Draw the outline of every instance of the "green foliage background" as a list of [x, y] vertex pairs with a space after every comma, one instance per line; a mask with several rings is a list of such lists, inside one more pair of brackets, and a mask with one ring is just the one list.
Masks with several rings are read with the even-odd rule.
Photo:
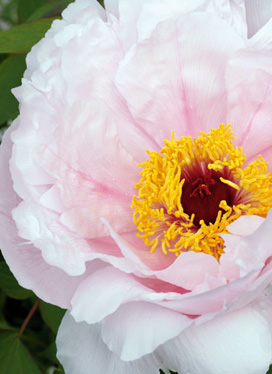
[[[56, 357], [56, 349], [55, 340], [57, 331], [65, 310], [39, 300], [34, 293], [21, 287], [10, 271], [0, 251], [0, 374], [64, 374], [63, 368]], [[11, 93], [12, 88], [20, 85], [23, 74], [26, 67], [25, 60], [26, 55], [37, 42], [42, 38], [54, 19], [59, 18], [62, 11], [73, 0], [0, 0], [0, 137], [19, 113], [18, 108], [18, 103]], [[272, 374], [272, 366], [268, 373]]]

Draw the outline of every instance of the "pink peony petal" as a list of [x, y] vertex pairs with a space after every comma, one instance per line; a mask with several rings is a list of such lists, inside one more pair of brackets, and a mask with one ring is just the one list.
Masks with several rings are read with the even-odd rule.
[[[210, 128], [212, 124], [220, 123], [226, 117], [226, 99], [224, 87], [224, 66], [231, 53], [243, 46], [243, 42], [231, 27], [216, 18], [206, 14], [196, 14], [183, 18], [179, 22], [169, 21], [160, 24], [150, 38], [143, 43], [139, 43], [132, 48], [120, 65], [116, 80], [117, 86], [126, 100], [135, 120], [145, 126], [148, 133], [153, 134], [156, 141], [163, 145], [163, 139], [167, 139], [174, 128], [176, 138], [182, 135], [197, 135], [196, 126], [201, 125], [202, 131]], [[220, 37], [215, 31], [220, 28]], [[216, 49], [216, 61], [213, 57]], [[208, 42], [212, 38], [212, 45]]]
[[[254, 49], [260, 50], [262, 49], [267, 50], [271, 49], [272, 41], [271, 31], [272, 25], [272, 15], [271, 13], [269, 21], [258, 31], [256, 33], [249, 41], [249, 47], [253, 48]], [[272, 7], [270, 4], [271, 12], [272, 14]], [[263, 2], [262, 4], [267, 4]]]
[[246, 374], [250, 373], [259, 374], [263, 374], [268, 370], [271, 360], [271, 334], [268, 322], [261, 314], [252, 307], [248, 306], [235, 312], [226, 314], [215, 319], [200, 326], [193, 326], [173, 340], [168, 342], [159, 349], [159, 354], [163, 356], [166, 364], [171, 370], [181, 373], [188, 373], [201, 374], [205, 373], [214, 374], [228, 374], [233, 373]]
[[272, 55], [271, 50], [264, 51], [242, 50], [233, 55], [233, 58], [229, 61], [226, 73], [226, 77], [228, 94], [228, 101], [229, 109], [227, 121], [231, 123], [236, 137], [235, 143], [243, 147], [248, 162], [254, 161], [260, 153], [271, 165], [271, 144], [270, 140], [272, 135], [271, 118], [270, 112], [272, 100], [272, 71], [270, 62]]
[[101, 338], [101, 328], [98, 324], [89, 326], [86, 322], [76, 323], [72, 317], [67, 313], [64, 318], [60, 327], [57, 338], [58, 358], [64, 367], [67, 374], [86, 374], [92, 372], [96, 374], [110, 374], [114, 373], [123, 374], [131, 374], [154, 373], [158, 372], [162, 365], [161, 359], [155, 353], [147, 355], [138, 360], [131, 362], [127, 362], [123, 361], [108, 348]]
[[96, 1], [94, 0], [77, 0], [77, 2], [71, 4], [62, 12], [63, 19], [70, 23], [71, 23], [79, 18], [83, 11], [88, 15], [90, 11], [96, 10], [97, 14], [97, 15], [105, 20], [105, 12], [101, 5]]
[[[128, 303], [122, 306], [114, 313], [103, 320], [101, 334], [103, 340], [112, 351], [125, 361], [135, 360], [154, 351], [160, 345], [176, 336], [193, 322], [183, 315], [151, 303], [139, 301]], [[141, 344], [138, 344], [140, 340]]]
[[156, 274], [159, 279], [172, 283], [180, 287], [184, 288], [188, 290], [193, 290], [197, 286], [204, 282], [206, 276], [209, 275], [215, 277], [218, 275], [219, 268], [219, 264], [217, 260], [212, 256], [208, 255], [204, 253], [198, 253], [191, 251], [183, 253], [169, 266], [165, 269], [161, 271]]
[[251, 234], [256, 230], [258, 229], [260, 225], [264, 223], [265, 219], [263, 217], [257, 216], [251, 215], [253, 216], [242, 216], [240, 217], [235, 221], [230, 224], [227, 229], [231, 234], [241, 236], [246, 236]]
[[[0, 150], [0, 192], [1, 196], [5, 196], [5, 199], [1, 199], [0, 206], [1, 227], [0, 246], [3, 254], [11, 269], [15, 274], [20, 284], [26, 288], [31, 289], [41, 298], [49, 302], [60, 306], [64, 308], [69, 308], [71, 299], [76, 289], [88, 273], [81, 276], [71, 277], [62, 270], [48, 264], [43, 258], [39, 249], [35, 248], [33, 244], [25, 240], [18, 236], [18, 230], [12, 218], [11, 213], [12, 209], [21, 201], [13, 190], [12, 186], [12, 182], [8, 168], [8, 161], [11, 151], [11, 147], [10, 134], [14, 128], [14, 124], [4, 136]], [[88, 266], [91, 272], [93, 268], [99, 268], [99, 262], [95, 262]]]
[[[91, 324], [99, 322], [109, 315], [116, 311], [122, 304], [132, 301], [137, 301], [143, 298], [148, 298], [149, 293], [152, 297], [152, 291], [143, 286], [134, 278], [112, 267], [107, 266], [93, 274], [83, 282], [81, 284], [78, 288], [72, 300], [72, 308], [71, 313], [77, 322], [85, 321]], [[157, 294], [153, 292], [153, 298]]]
[[105, 2], [106, 9], [113, 14], [118, 20], [120, 24], [119, 32], [127, 50], [136, 42], [142, 41], [150, 37], [151, 33], [155, 30], [159, 23], [169, 19], [177, 19], [192, 12], [208, 12], [213, 13], [226, 21], [244, 37], [246, 36], [247, 27], [246, 22], [244, 1], [240, 0], [235, 0], [231, 2], [224, 0], [219, 0], [215, 3], [208, 0], [193, 0], [189, 2], [185, 0], [169, 0], [166, 2], [163, 0], [140, 0], [127, 3], [126, 0], [115, 0], [111, 1], [107, 0]]
[[136, 231], [120, 235], [112, 228], [104, 216], [101, 220], [107, 228], [111, 236], [115, 242], [120, 248], [123, 255], [129, 262], [135, 266], [135, 271], [141, 274], [149, 275], [154, 274], [154, 270], [160, 270], [165, 268], [171, 264], [176, 258], [175, 254], [169, 254], [169, 256], [165, 256], [162, 251], [158, 250], [151, 254], [148, 248], [147, 249], [142, 240], [136, 236]]
[[232, 264], [233, 269], [238, 266], [239, 270], [239, 276], [243, 276], [253, 270], [263, 268], [272, 255], [271, 240], [271, 229], [272, 211], [270, 211], [266, 220], [256, 216], [247, 216], [241, 217], [230, 225], [227, 227], [233, 235], [226, 234], [222, 235], [226, 244], [225, 252], [222, 256], [221, 262], [224, 267], [225, 262], [229, 263], [229, 267]]
[[267, 1], [257, 0], [246, 0], [245, 2], [246, 12], [246, 16], [248, 27], [248, 37], [250, 38], [268, 22], [272, 16], [272, 6], [271, 2]]

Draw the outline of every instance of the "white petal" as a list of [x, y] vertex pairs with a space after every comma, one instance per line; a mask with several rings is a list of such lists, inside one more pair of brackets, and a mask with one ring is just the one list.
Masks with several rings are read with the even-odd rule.
[[272, 2], [268, 0], [245, 0], [246, 11], [246, 15], [248, 27], [248, 36], [249, 38], [253, 36], [259, 29], [261, 29], [272, 16]]
[[[57, 338], [57, 343], [58, 357], [64, 368], [66, 374], [153, 374], [157, 374], [162, 365], [158, 357], [154, 354], [146, 356], [138, 360], [130, 362], [123, 362], [120, 358], [110, 351], [101, 338], [100, 325], [88, 325], [86, 322], [76, 323], [72, 317], [67, 313], [62, 321]], [[140, 340], [137, 344], [141, 344]]]
[[116, 17], [117, 19], [119, 16], [119, 11], [118, 6], [119, 0], [104, 0], [105, 9], [110, 13]]
[[177, 371], [181, 374], [255, 374], [262, 374], [266, 373], [271, 362], [271, 352], [272, 352], [270, 328], [266, 319], [258, 312], [250, 307], [246, 307], [235, 312], [229, 313], [219, 317], [200, 326], [194, 326], [188, 329], [177, 338], [166, 344], [159, 350], [160, 354], [164, 357], [164, 363], [172, 370]]
[[87, 242], [83, 238], [78, 238], [75, 234], [71, 233], [59, 223], [58, 216], [53, 212], [47, 211], [38, 204], [31, 202], [24, 201], [12, 211], [12, 216], [18, 228], [18, 233], [20, 237], [32, 243], [35, 247], [40, 249], [45, 260], [49, 264], [60, 268], [65, 271], [70, 275], [74, 276], [83, 274], [85, 271], [85, 262], [92, 259], [94, 255], [90, 255], [90, 248]]
[[98, 15], [103, 19], [105, 19], [105, 12], [101, 5], [100, 5], [98, 1], [94, 0], [78, 0], [76, 1], [71, 4], [63, 11], [62, 15], [63, 19], [64, 19], [70, 23], [75, 22], [81, 12], [86, 11], [87, 8], [91, 8], [91, 7], [97, 11], [97, 15]]
[[109, 348], [122, 359], [126, 361], [134, 360], [139, 358], [154, 351], [159, 345], [176, 336], [193, 322], [191, 319], [181, 314], [148, 302], [131, 302], [120, 307], [117, 312], [107, 317], [102, 323], [102, 338]]
[[249, 47], [255, 49], [257, 49], [261, 51], [262, 49], [267, 50], [271, 50], [272, 44], [272, 18], [270, 18], [270, 20], [249, 40]]
[[50, 266], [43, 258], [40, 250], [30, 243], [19, 237], [18, 230], [14, 221], [11, 216], [11, 211], [20, 203], [20, 199], [14, 191], [12, 181], [9, 170], [9, 161], [12, 149], [12, 143], [10, 139], [10, 134], [16, 126], [15, 122], [5, 133], [0, 150], [0, 193], [1, 197], [0, 204], [0, 245], [2, 253], [8, 263], [10, 268], [22, 286], [26, 288], [31, 289], [41, 298], [49, 302], [60, 306], [64, 308], [70, 307], [70, 301], [76, 289], [86, 275], [90, 274], [96, 266], [100, 266], [97, 261], [87, 264], [87, 270], [85, 275], [70, 277], [64, 271], [54, 266]]
[[108, 315], [114, 312], [119, 308], [121, 304], [134, 300], [138, 300], [144, 295], [153, 293], [152, 291], [143, 286], [133, 277], [112, 267], [107, 266], [93, 274], [80, 284], [72, 300], [72, 309], [71, 313], [76, 321], [80, 322], [84, 320], [89, 323], [94, 323], [99, 322]]
[[194, 12], [207, 12], [216, 14], [220, 18], [227, 22], [243, 36], [246, 34], [245, 8], [243, 0], [218, 0], [214, 1], [206, 0], [144, 0], [131, 1], [123, 0], [105, 0], [106, 9], [117, 17], [119, 20], [122, 32], [120, 32], [125, 46], [128, 48], [137, 41], [141, 41], [150, 37], [150, 35], [160, 22], [170, 19], [176, 19]]

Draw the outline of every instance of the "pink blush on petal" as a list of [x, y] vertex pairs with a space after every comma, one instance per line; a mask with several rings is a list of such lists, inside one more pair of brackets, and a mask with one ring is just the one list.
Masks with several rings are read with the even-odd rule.
[[173, 263], [165, 269], [157, 273], [157, 277], [162, 280], [172, 283], [178, 286], [188, 290], [193, 290], [195, 287], [204, 282], [206, 275], [209, 275], [215, 277], [218, 275], [219, 268], [219, 264], [217, 260], [212, 256], [208, 255], [204, 253], [197, 253], [193, 251], [188, 251], [190, 252], [185, 252], [179, 255]]

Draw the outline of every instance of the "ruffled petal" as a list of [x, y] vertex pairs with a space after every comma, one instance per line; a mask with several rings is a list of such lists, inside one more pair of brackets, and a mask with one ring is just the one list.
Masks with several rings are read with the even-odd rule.
[[160, 295], [158, 295], [145, 287], [141, 284], [133, 277], [112, 267], [107, 266], [88, 277], [78, 288], [72, 300], [72, 308], [71, 313], [77, 322], [85, 321], [91, 324], [99, 322], [109, 315], [116, 311], [120, 306], [120, 305], [134, 300], [137, 301], [147, 297], [161, 299]]
[[58, 358], [64, 367], [66, 374], [142, 374], [151, 374], [158, 373], [160, 368], [163, 366], [159, 357], [154, 353], [145, 356], [138, 360], [127, 362], [122, 361], [117, 355], [113, 353], [101, 339], [101, 328], [99, 324], [89, 326], [86, 322], [76, 323], [73, 318], [68, 312], [61, 323], [57, 337], [57, 354]]
[[255, 0], [245, 0], [246, 13], [246, 17], [248, 26], [248, 37], [250, 38], [268, 22], [272, 16], [272, 5], [271, 1]]
[[163, 0], [142, 0], [134, 1], [129, 3], [125, 0], [116, 0], [112, 1], [106, 0], [105, 5], [106, 9], [116, 17], [120, 25], [119, 31], [124, 47], [128, 50], [134, 43], [148, 39], [159, 23], [169, 19], [177, 19], [185, 15], [186, 16], [193, 12], [208, 12], [216, 15], [228, 23], [245, 39], [247, 28], [245, 14], [244, 0], [235, 0], [231, 1], [225, 0], [219, 0], [215, 2], [208, 0], [193, 0], [189, 1], [183, 0], [169, 0], [166, 2]]
[[[1, 250], [7, 262], [21, 285], [26, 288], [31, 289], [41, 298], [49, 302], [60, 306], [64, 308], [69, 308], [71, 299], [76, 289], [85, 277], [85, 275], [71, 277], [62, 270], [50, 265], [43, 259], [41, 251], [32, 244], [18, 236], [18, 230], [11, 215], [11, 211], [20, 203], [20, 199], [14, 191], [9, 169], [9, 159], [11, 154], [12, 146], [10, 139], [10, 133], [15, 129], [13, 124], [3, 137], [0, 152], [0, 195], [6, 198], [1, 198], [0, 205], [0, 244]], [[91, 273], [94, 268], [99, 268], [100, 264], [98, 261], [88, 265], [88, 269]]]
[[84, 11], [88, 14], [90, 12], [85, 10], [88, 8], [92, 8], [95, 9], [97, 13], [101, 18], [105, 19], [105, 11], [101, 5], [95, 0], [77, 0], [76, 2], [71, 4], [63, 11], [62, 15], [63, 19], [70, 23], [71, 23], [76, 20], [81, 12]]
[[248, 44], [249, 47], [255, 49], [260, 50], [262, 49], [267, 50], [271, 49], [272, 45], [272, 37], [271, 33], [272, 27], [272, 18], [270, 18], [270, 20], [258, 31], [254, 35], [249, 41]]
[[[220, 316], [215, 319], [200, 326], [192, 326], [176, 338], [162, 346], [159, 350], [160, 355], [164, 358], [164, 362], [171, 370], [176, 371], [180, 374], [201, 374], [205, 373], [214, 374], [227, 374], [231, 373], [248, 374], [261, 374], [266, 373], [271, 362], [271, 352], [272, 348], [271, 341], [271, 333], [269, 323], [259, 312], [252, 307], [248, 306], [237, 311]], [[270, 305], [270, 313], [272, 312]]]
[[231, 234], [222, 234], [225, 244], [225, 252], [221, 257], [220, 262], [221, 264], [220, 269], [221, 273], [225, 273], [226, 276], [229, 271], [231, 272], [239, 269], [237, 276], [241, 277], [256, 269], [262, 269], [266, 271], [269, 269], [265, 266], [269, 264], [272, 256], [271, 239], [271, 233], [272, 211], [270, 210], [266, 219], [256, 216], [243, 216], [227, 227]]
[[111, 14], [116, 18], [119, 18], [119, 10], [118, 6], [119, 4], [119, 0], [104, 0], [104, 3], [106, 11]]
[[112, 351], [125, 361], [135, 360], [147, 354], [151, 353], [160, 345], [176, 336], [192, 323], [192, 319], [171, 310], [149, 302], [138, 301], [128, 303], [122, 306], [114, 313], [105, 318], [102, 322], [102, 339]]

